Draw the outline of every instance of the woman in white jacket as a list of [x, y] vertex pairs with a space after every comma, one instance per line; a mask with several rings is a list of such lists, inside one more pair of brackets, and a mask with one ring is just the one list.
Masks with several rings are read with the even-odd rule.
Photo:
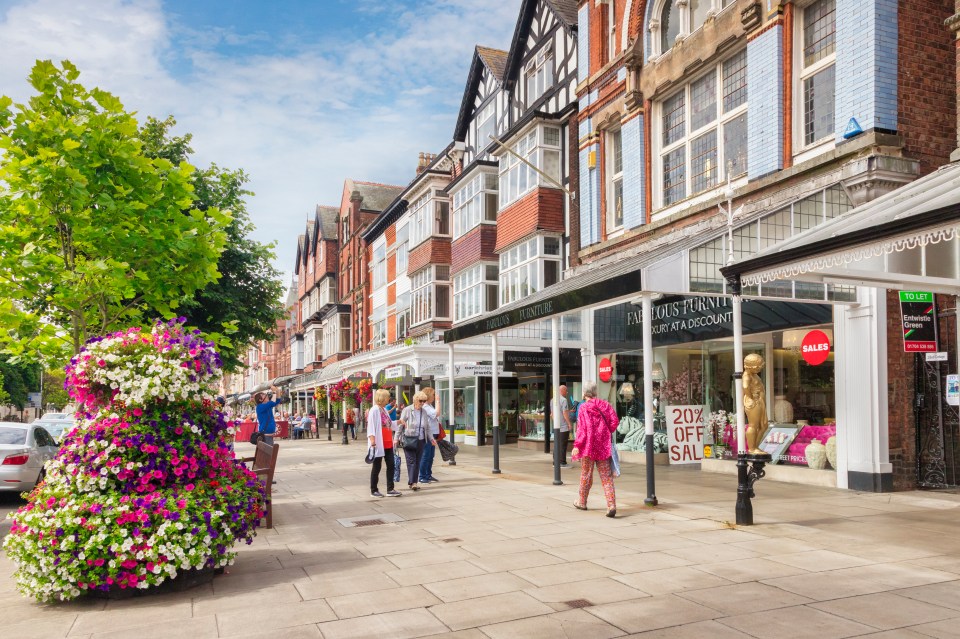
[[371, 496], [380, 498], [384, 496], [378, 489], [379, 476], [384, 458], [386, 459], [387, 496], [398, 497], [402, 494], [394, 489], [394, 470], [393, 439], [392, 423], [389, 416], [384, 408], [389, 401], [390, 397], [389, 391], [385, 389], [378, 389], [374, 395], [374, 405], [367, 413], [367, 433], [369, 446], [375, 449], [370, 478]]

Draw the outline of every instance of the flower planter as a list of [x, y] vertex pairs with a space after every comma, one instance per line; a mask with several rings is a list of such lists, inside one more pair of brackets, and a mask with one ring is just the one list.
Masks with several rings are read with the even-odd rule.
[[177, 577], [168, 580], [157, 586], [143, 589], [139, 588], [121, 588], [113, 585], [107, 590], [95, 590], [87, 591], [87, 597], [93, 599], [123, 600], [132, 598], [183, 592], [212, 582], [215, 576], [223, 573], [223, 568], [203, 568], [189, 570], [178, 573]]

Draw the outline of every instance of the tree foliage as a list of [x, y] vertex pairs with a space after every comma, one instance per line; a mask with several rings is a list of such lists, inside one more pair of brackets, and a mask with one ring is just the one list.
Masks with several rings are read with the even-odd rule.
[[203, 212], [194, 206], [194, 169], [189, 164], [145, 155], [136, 120], [113, 95], [99, 89], [86, 90], [78, 81], [80, 71], [66, 60], [59, 67], [48, 61], [37, 61], [28, 79], [37, 93], [25, 104], [15, 104], [7, 97], [0, 98], [0, 287], [5, 292], [0, 301], [0, 347], [15, 356], [30, 357], [39, 352], [49, 359], [78, 352], [87, 339], [132, 324], [150, 324], [158, 315], [168, 317], [198, 290], [217, 278], [217, 261], [224, 246], [229, 216], [212, 206]]
[[[226, 370], [231, 372], [241, 369], [243, 353], [250, 343], [257, 340], [269, 339], [277, 321], [284, 316], [280, 298], [284, 291], [279, 272], [272, 266], [273, 246], [259, 243], [248, 237], [254, 228], [246, 208], [245, 198], [254, 194], [244, 188], [249, 178], [244, 171], [227, 169], [211, 164], [207, 169], [197, 169], [191, 177], [196, 199], [194, 205], [201, 211], [216, 209], [230, 212], [231, 220], [226, 228], [227, 242], [216, 266], [221, 277], [196, 292], [190, 300], [181, 306], [180, 313], [186, 317], [188, 325], [197, 327], [216, 341]], [[193, 151], [190, 145], [193, 136], [189, 133], [181, 137], [170, 134], [176, 122], [171, 116], [164, 121], [149, 117], [141, 129], [145, 155], [164, 159], [175, 164], [188, 162]]]
[[10, 357], [0, 356], [0, 386], [3, 391], [0, 395], [6, 394], [6, 401], [0, 402], [0, 405], [11, 404], [22, 410], [27, 406], [29, 399], [28, 394], [39, 390], [41, 369], [39, 365], [22, 361], [13, 362]]

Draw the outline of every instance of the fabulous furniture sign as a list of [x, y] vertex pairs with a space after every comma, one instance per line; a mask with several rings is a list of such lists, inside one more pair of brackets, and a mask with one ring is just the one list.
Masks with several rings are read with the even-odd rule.
[[[652, 308], [652, 330], [654, 347], [730, 337], [733, 331], [732, 300], [728, 297], [673, 296], [659, 301]], [[828, 323], [832, 323], [832, 307], [824, 304], [771, 301], [744, 298], [742, 308], [743, 334], [753, 334]], [[627, 303], [595, 311], [596, 348], [599, 352], [624, 350], [642, 345], [642, 317], [640, 309]]]

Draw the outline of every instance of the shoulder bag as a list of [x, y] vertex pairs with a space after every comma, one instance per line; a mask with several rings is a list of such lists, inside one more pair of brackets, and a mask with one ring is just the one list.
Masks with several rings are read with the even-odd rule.
[[406, 429], [404, 429], [403, 440], [403, 450], [416, 451], [418, 446], [420, 433], [422, 432], [422, 410], [420, 413], [420, 423], [418, 427], [416, 435], [406, 435]]

